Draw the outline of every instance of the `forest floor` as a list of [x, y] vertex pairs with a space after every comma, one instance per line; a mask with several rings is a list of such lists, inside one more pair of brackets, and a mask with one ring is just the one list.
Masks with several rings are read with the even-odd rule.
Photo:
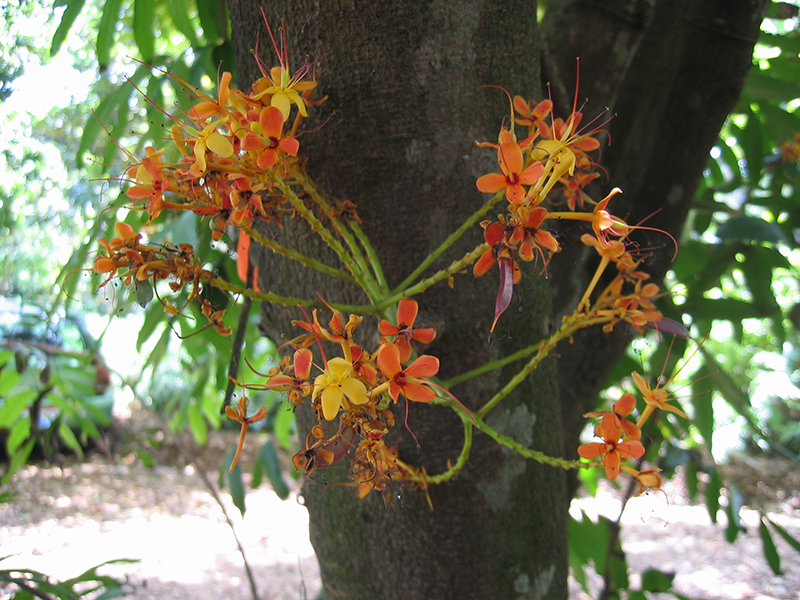
[[[18, 474], [13, 486], [14, 501], [0, 505], [0, 556], [11, 556], [0, 563], [0, 569], [27, 568], [43, 572], [57, 579], [66, 579], [107, 560], [121, 558], [138, 559], [136, 563], [103, 567], [102, 573], [128, 579], [133, 600], [210, 599], [250, 600], [252, 596], [241, 558], [223, 512], [203, 483], [195, 466], [187, 465], [176, 448], [165, 444], [156, 458], [158, 466], [147, 469], [132, 452], [94, 453], [83, 461], [68, 459], [58, 465], [33, 463]], [[746, 529], [732, 545], [724, 540], [724, 515], [719, 526], [712, 524], [704, 507], [690, 504], [679, 481], [672, 481], [664, 494], [649, 494], [629, 502], [623, 517], [623, 543], [635, 588], [640, 573], [650, 567], [675, 573], [674, 590], [692, 600], [800, 600], [800, 555], [775, 534], [776, 545], [782, 559], [783, 575], [774, 575], [764, 559], [758, 531], [760, 510], [800, 540], [800, 474], [794, 464], [742, 458], [725, 475], [736, 480], [748, 504], [741, 514]], [[220, 495], [243, 545], [261, 600], [313, 600], [320, 591], [319, 570], [308, 536], [308, 515], [295, 493], [283, 502], [265, 485], [247, 494], [247, 510], [243, 518], [224, 492]], [[216, 484], [218, 464], [227, 444], [234, 442], [236, 432], [217, 433], [208, 445], [197, 450], [196, 460]], [[620, 507], [611, 489], [601, 491], [598, 497], [574, 500], [572, 514], [604, 515], [615, 520]], [[590, 578], [592, 593], [587, 594], [572, 580], [571, 599], [587, 600], [597, 594], [598, 577]], [[9, 593], [0, 586], [0, 599]]]

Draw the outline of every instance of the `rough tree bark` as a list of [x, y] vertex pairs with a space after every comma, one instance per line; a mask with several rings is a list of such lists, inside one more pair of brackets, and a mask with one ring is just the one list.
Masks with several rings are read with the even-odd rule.
[[[596, 107], [613, 106], [621, 115], [610, 124], [614, 145], [603, 154], [609, 183], [626, 189], [622, 210], [633, 223], [661, 207], [670, 208], [650, 224], [678, 233], [714, 137], [740, 89], [765, 1], [692, 3], [677, 10], [670, 1], [553, 2], [540, 29], [534, 2], [473, 0], [405, 2], [279, 0], [264, 7], [273, 28], [284, 18], [293, 64], [319, 59], [321, 92], [329, 96], [316, 121], [321, 130], [301, 138], [301, 153], [308, 158], [308, 171], [329, 194], [355, 202], [392, 285], [400, 282], [442, 239], [483, 201], [474, 184], [476, 177], [496, 169], [494, 153], [476, 148], [473, 140], [494, 140], [508, 108], [501, 91], [479, 87], [490, 83], [531, 98], [545, 96], [541, 82], [549, 80], [562, 117], [569, 113], [575, 56], [582, 55], [581, 92]], [[565, 473], [512, 456], [478, 434], [467, 466], [454, 482], [431, 488], [432, 512], [421, 493], [406, 488], [392, 511], [376, 493], [359, 502], [350, 487], [329, 484], [342, 480], [341, 469], [330, 469], [306, 483], [303, 494], [311, 516], [311, 537], [320, 561], [326, 599], [566, 598], [566, 522], [568, 501]], [[439, 356], [445, 378], [540, 339], [577, 300], [592, 260], [577, 243], [552, 264], [547, 280], [530, 267], [491, 344], [487, 340], [497, 286], [496, 271], [476, 281], [468, 273], [457, 277], [454, 290], [442, 284], [420, 296], [420, 324], [437, 327], [438, 339], [425, 351]], [[613, 336], [584, 335], [543, 364], [506, 404], [489, 414], [490, 424], [526, 445], [554, 455], [573, 451], [584, 412], [625, 343], [625, 331]], [[421, 445], [416, 449], [406, 432], [396, 434], [403, 458], [434, 473], [443, 470], [461, 449], [462, 431], [457, 418], [445, 408], [414, 405], [408, 420]], [[363, 302], [357, 291], [298, 270], [268, 254], [259, 255], [260, 288], [297, 296], [319, 291], [332, 301]], [[229, 0], [241, 87], [258, 75], [251, 53], [257, 41], [265, 64], [272, 65], [274, 57], [256, 0]], [[469, 407], [480, 405], [509, 372], [476, 380], [452, 390]], [[298, 314], [264, 307], [261, 321], [270, 336], [288, 331], [288, 321]], [[434, 267], [448, 264], [482, 239], [478, 229]], [[296, 235], [311, 247], [314, 239], [290, 228], [276, 235]], [[577, 240], [582, 230], [562, 234]]]

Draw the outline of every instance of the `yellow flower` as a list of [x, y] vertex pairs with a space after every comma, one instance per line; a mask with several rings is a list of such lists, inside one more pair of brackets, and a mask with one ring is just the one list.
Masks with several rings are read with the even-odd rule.
[[327, 369], [320, 375], [315, 378], [312, 401], [317, 399], [321, 394], [323, 415], [326, 420], [331, 421], [336, 417], [345, 397], [354, 404], [363, 404], [367, 402], [368, 398], [366, 386], [353, 375], [352, 363], [343, 358], [337, 357], [327, 361]]

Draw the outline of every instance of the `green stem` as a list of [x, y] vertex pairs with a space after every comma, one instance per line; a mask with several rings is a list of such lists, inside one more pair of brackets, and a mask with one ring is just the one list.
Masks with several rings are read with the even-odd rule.
[[602, 464], [598, 461], [586, 462], [578, 460], [568, 460], [561, 458], [550, 456], [540, 451], [528, 448], [517, 442], [511, 438], [498, 432], [489, 426], [482, 420], [478, 418], [476, 428], [489, 436], [499, 444], [508, 448], [516, 452], [525, 458], [531, 459], [543, 464], [566, 469], [594, 468]]
[[[229, 292], [234, 295], [239, 295], [263, 302], [268, 302], [288, 306], [305, 306], [317, 308], [326, 308], [325, 304], [318, 300], [312, 300], [301, 298], [282, 296], [269, 292], [259, 292], [227, 281], [219, 277], [210, 279], [209, 284], [223, 291]], [[381, 311], [372, 305], [350, 305], [333, 303], [329, 303], [330, 306], [340, 311], [360, 314], [369, 314], [377, 316], [381, 316]]]
[[455, 463], [444, 472], [433, 476], [426, 475], [419, 478], [430, 484], [438, 484], [446, 482], [455, 477], [466, 464], [469, 457], [473, 437], [472, 430], [472, 422], [468, 420], [463, 421], [464, 429], [464, 442], [460, 453]]
[[561, 327], [536, 348], [536, 353], [530, 361], [493, 397], [475, 414], [481, 419], [503, 399], [507, 396], [532, 372], [537, 368], [539, 363], [550, 354], [558, 343], [574, 334], [577, 330], [595, 324], [608, 321], [611, 317], [603, 317], [597, 318], [590, 314], [580, 313], [566, 318]]
[[475, 262], [481, 255], [489, 249], [488, 243], [483, 243], [465, 255], [462, 259], [455, 261], [447, 268], [439, 271], [429, 278], [425, 279], [401, 292], [394, 293], [389, 297], [375, 303], [374, 308], [382, 310], [397, 303], [400, 299], [418, 294], [430, 287], [443, 280], [447, 279], [454, 274]]
[[318, 234], [338, 256], [354, 277], [356, 282], [367, 294], [373, 303], [380, 296], [375, 285], [368, 273], [364, 274], [355, 260], [344, 248], [341, 244], [296, 194], [288, 183], [280, 183], [279, 187], [293, 206], [309, 224], [314, 232]]
[[[314, 182], [304, 173], [296, 168], [292, 168], [292, 176], [303, 189], [322, 209], [331, 221], [332, 225], [349, 247], [353, 259], [358, 266], [361, 274], [365, 280], [369, 281], [372, 286], [381, 286], [380, 278], [376, 277], [377, 281], [372, 279], [369, 267], [361, 251], [359, 244], [347, 228], [343, 226], [344, 222], [334, 217], [331, 204], [328, 199], [319, 192]], [[371, 247], [368, 243], [364, 244], [365, 237], [362, 232], [361, 242], [368, 254]], [[385, 281], [383, 281], [383, 289], [387, 292]], [[377, 296], [372, 296], [371, 300], [375, 300]], [[378, 264], [376, 259], [373, 265]], [[352, 223], [351, 228], [355, 231]], [[370, 292], [365, 288], [368, 294]]]
[[386, 280], [376, 253], [367, 236], [357, 222], [349, 220], [348, 224], [353, 231], [363, 247], [367, 255], [368, 260], [380, 288], [388, 295], [389, 291], [388, 284]]
[[469, 229], [483, 217], [501, 200], [504, 198], [505, 192], [501, 191], [496, 194], [491, 198], [478, 210], [474, 213], [456, 230], [435, 250], [425, 258], [421, 264], [396, 288], [392, 290], [392, 294], [396, 295], [401, 293], [444, 252], [464, 234]]
[[263, 246], [268, 248], [276, 253], [301, 263], [305, 266], [312, 268], [337, 278], [342, 279], [351, 283], [355, 283], [355, 279], [351, 274], [336, 268], [327, 265], [284, 246], [267, 237], [251, 227], [243, 227], [242, 231], [248, 235], [254, 240]]

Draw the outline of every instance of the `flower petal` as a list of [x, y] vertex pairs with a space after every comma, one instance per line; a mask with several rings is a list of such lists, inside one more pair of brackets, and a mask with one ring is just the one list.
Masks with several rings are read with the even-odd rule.
[[343, 380], [341, 384], [341, 388], [343, 392], [347, 397], [350, 402], [357, 405], [364, 404], [369, 400], [367, 393], [366, 386], [359, 380], [354, 377], [350, 377]]
[[578, 447], [578, 454], [582, 457], [591, 460], [605, 453], [607, 449], [607, 445], [605, 443], [593, 442], [583, 444]]
[[418, 313], [418, 303], [414, 300], [410, 298], [404, 298], [399, 301], [397, 311], [397, 318], [398, 326], [403, 326], [412, 327]]
[[339, 411], [343, 395], [342, 391], [338, 386], [332, 385], [328, 385], [322, 392], [322, 403], [323, 415], [326, 420], [331, 421], [335, 419]]
[[377, 360], [378, 366], [385, 376], [391, 379], [402, 370], [400, 359], [400, 350], [395, 344], [384, 344], [379, 350]]
[[422, 402], [426, 403], [432, 401], [436, 396], [434, 390], [427, 386], [408, 381], [403, 387], [403, 392], [407, 399], [417, 402]]
[[506, 176], [500, 173], [492, 173], [481, 176], [476, 182], [476, 185], [479, 191], [487, 193], [495, 193], [505, 188], [508, 184]]
[[410, 365], [404, 371], [407, 377], [420, 378], [427, 377], [431, 377], [437, 374], [440, 366], [439, 359], [433, 356], [428, 355], [424, 355], [419, 357]]

